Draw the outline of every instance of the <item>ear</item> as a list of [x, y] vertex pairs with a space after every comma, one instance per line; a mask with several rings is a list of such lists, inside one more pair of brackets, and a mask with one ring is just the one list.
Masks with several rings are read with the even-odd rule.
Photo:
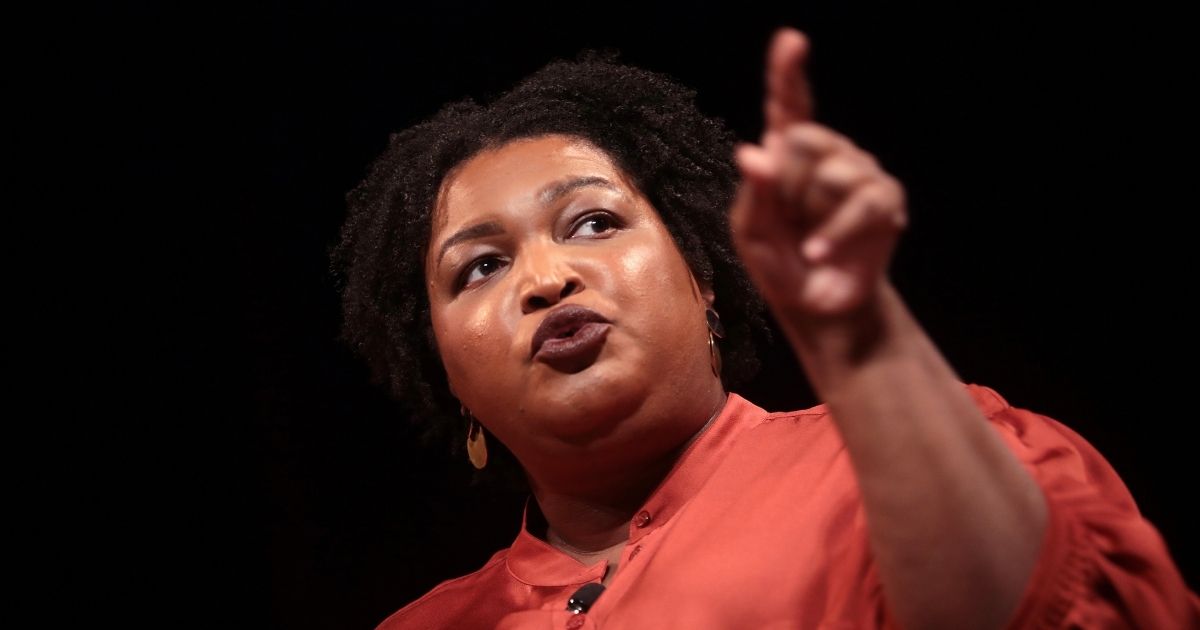
[[711, 287], [707, 282], [700, 285], [700, 293], [705, 302], [707, 307], [711, 309], [715, 301], [715, 295]]
[[703, 301], [707, 308], [712, 308], [715, 301], [715, 295], [710, 282], [698, 280], [693, 272], [690, 276], [692, 281], [694, 293]]

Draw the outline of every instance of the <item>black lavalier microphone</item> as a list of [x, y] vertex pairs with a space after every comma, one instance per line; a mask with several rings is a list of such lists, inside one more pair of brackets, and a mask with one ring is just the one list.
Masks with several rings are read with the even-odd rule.
[[590, 583], [582, 586], [570, 597], [567, 603], [567, 610], [573, 613], [578, 614], [587, 612], [605, 590], [604, 585], [597, 583]]

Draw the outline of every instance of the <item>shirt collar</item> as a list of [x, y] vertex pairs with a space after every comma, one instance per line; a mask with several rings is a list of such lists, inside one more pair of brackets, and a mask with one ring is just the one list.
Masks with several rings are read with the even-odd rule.
[[[731, 393], [717, 416], [684, 452], [669, 473], [636, 513], [630, 525], [629, 544], [633, 543], [666, 524], [704, 484], [742, 431], [765, 418], [768, 413], [736, 394]], [[587, 583], [603, 578], [607, 563], [601, 561], [589, 566], [583, 564], [530, 533], [529, 524], [532, 499], [527, 502], [521, 530], [507, 554], [506, 564], [511, 575], [523, 583], [535, 586], [564, 586]]]
[[[708, 479], [742, 431], [759, 423], [770, 414], [738, 395], [730, 393], [720, 413], [685, 451], [658, 487], [648, 498], [631, 522], [629, 542], [633, 543], [668, 523]], [[530, 533], [528, 528], [532, 498], [527, 502], [521, 529], [507, 556], [506, 563], [510, 574], [521, 582], [534, 586], [561, 586], [578, 585], [601, 580], [607, 567], [603, 560], [589, 566], [581, 563]], [[1009, 407], [1009, 403], [989, 387], [967, 383], [966, 388], [983, 413], [989, 417]], [[820, 404], [804, 413], [825, 414], [828, 408]], [[648, 520], [639, 517], [644, 514]]]

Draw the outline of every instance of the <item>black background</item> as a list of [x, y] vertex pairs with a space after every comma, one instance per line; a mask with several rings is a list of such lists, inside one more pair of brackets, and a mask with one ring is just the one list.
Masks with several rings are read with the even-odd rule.
[[[1190, 81], [1171, 31], [1179, 17], [1154, 10], [982, 7], [967, 11], [870, 7], [759, 9], [748, 4], [530, 4], [518, 8], [471, 3], [427, 5], [300, 2], [252, 7], [122, 5], [27, 18], [47, 28], [16, 56], [29, 93], [46, 96], [49, 127], [28, 161], [55, 188], [14, 187], [34, 194], [30, 212], [56, 240], [33, 240], [37, 251], [77, 251], [35, 301], [89, 314], [57, 329], [59, 344], [40, 358], [54, 373], [52, 398], [82, 402], [87, 409], [53, 424], [58, 457], [35, 469], [32, 493], [58, 509], [34, 586], [59, 600], [54, 612], [87, 620], [287, 628], [368, 627], [441, 581], [473, 570], [516, 535], [523, 497], [468, 486], [469, 465], [418, 444], [416, 431], [336, 338], [340, 316], [326, 257], [344, 214], [343, 198], [395, 131], [429, 116], [446, 100], [493, 95], [553, 58], [572, 57], [583, 48], [619, 48], [625, 61], [670, 74], [698, 91], [698, 104], [750, 141], [760, 132], [762, 58], [770, 33], [781, 24], [796, 25], [814, 40], [810, 70], [821, 120], [873, 152], [908, 188], [912, 220], [892, 267], [894, 283], [965, 381], [991, 385], [1015, 405], [1047, 414], [1076, 429], [1106, 455], [1165, 538], [1188, 582], [1196, 585], [1200, 559], [1189, 502], [1196, 476], [1190, 448], [1192, 323], [1183, 306], [1190, 286], [1185, 216], [1195, 210], [1193, 176], [1174, 152], [1183, 143], [1184, 117], [1172, 103]], [[771, 410], [815, 403], [786, 347], [765, 350], [766, 370], [743, 394]]]

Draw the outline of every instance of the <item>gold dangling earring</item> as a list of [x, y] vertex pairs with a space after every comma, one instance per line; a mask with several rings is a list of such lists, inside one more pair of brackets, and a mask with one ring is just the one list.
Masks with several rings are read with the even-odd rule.
[[709, 332], [708, 339], [709, 344], [711, 365], [714, 374], [719, 380], [721, 377], [722, 361], [719, 348], [716, 342], [717, 338], [723, 339], [725, 335], [723, 326], [716, 311], [711, 308], [707, 308], [705, 312]]
[[468, 425], [467, 448], [468, 457], [472, 465], [478, 470], [484, 469], [487, 463], [488, 455], [485, 436], [482, 427], [465, 407], [461, 406], [461, 414], [468, 419]]

